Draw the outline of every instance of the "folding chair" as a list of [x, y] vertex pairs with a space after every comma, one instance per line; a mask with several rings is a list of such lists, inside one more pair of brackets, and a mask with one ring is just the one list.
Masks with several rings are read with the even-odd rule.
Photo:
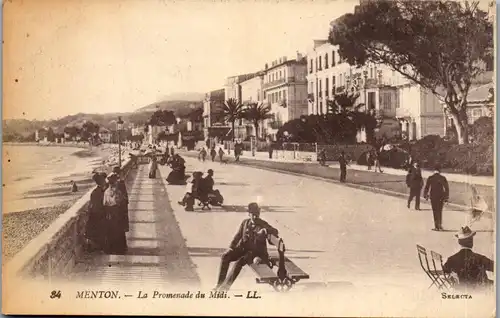
[[434, 251], [431, 251], [431, 257], [434, 270], [433, 271], [436, 275], [436, 279], [439, 285], [439, 289], [451, 289], [455, 283], [456, 282], [454, 278], [450, 275], [444, 272], [443, 267], [443, 265], [442, 256], [438, 253]]
[[438, 272], [434, 270], [431, 270], [430, 267], [427, 252], [425, 248], [419, 245], [417, 245], [418, 256], [419, 258], [420, 264], [422, 268], [432, 282], [428, 289], [433, 288], [431, 287], [435, 286], [439, 289], [441, 289], [442, 288], [439, 281], [438, 282], [438, 278], [441, 273]]

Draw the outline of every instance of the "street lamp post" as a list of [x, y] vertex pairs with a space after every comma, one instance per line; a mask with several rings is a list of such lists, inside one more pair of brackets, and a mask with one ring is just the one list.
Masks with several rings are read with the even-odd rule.
[[121, 162], [122, 164], [121, 155], [121, 130], [122, 132], [124, 121], [123, 123], [122, 119], [120, 115], [116, 124], [117, 124], [118, 142], [118, 147], [119, 155], [118, 153], [119, 161], [119, 166], [121, 169]]

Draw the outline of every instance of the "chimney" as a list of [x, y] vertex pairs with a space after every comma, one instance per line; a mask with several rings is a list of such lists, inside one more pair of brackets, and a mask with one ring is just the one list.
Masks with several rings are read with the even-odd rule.
[[268, 68], [268, 63], [266, 63], [265, 66], [265, 70], [269, 69]]
[[298, 61], [302, 60], [303, 57], [301, 53], [297, 51], [296, 54], [296, 60]]
[[282, 57], [283, 62], [286, 62], [287, 61], [287, 57], [285, 56]]

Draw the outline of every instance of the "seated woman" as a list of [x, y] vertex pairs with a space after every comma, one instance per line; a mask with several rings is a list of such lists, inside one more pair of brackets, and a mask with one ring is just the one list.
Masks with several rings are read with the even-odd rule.
[[[166, 179], [169, 184], [181, 185], [186, 184], [185, 171], [185, 166], [182, 158], [181, 157], [175, 154], [170, 163], [172, 170]], [[176, 159], [176, 156], [180, 157]]]
[[195, 199], [199, 199], [202, 191], [200, 191], [202, 186], [201, 185], [202, 177], [203, 173], [198, 171], [193, 173], [193, 178], [191, 182], [189, 182], [186, 188], [186, 192], [183, 198], [177, 203], [184, 206], [186, 211], [194, 211], [194, 207]]

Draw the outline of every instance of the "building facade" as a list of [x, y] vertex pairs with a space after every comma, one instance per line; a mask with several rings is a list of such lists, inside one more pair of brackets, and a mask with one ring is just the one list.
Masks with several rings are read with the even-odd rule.
[[263, 90], [263, 102], [270, 105], [273, 118], [266, 120], [263, 126], [264, 134], [269, 136], [271, 139], [276, 140], [276, 135], [279, 129], [288, 121], [299, 118], [303, 115], [307, 115], [308, 111], [307, 92], [307, 60], [298, 52], [295, 58], [288, 60], [286, 56], [274, 61], [270, 65], [266, 64], [264, 69]]
[[223, 110], [225, 99], [225, 89], [219, 89], [207, 93], [203, 102], [203, 114], [204, 138], [206, 139], [217, 136], [227, 134], [230, 128], [228, 124], [224, 122], [223, 115]]
[[[253, 103], [259, 104], [263, 103], [263, 88], [265, 73], [263, 72], [259, 72], [253, 77], [245, 81], [241, 82], [241, 104], [246, 105]], [[241, 139], [245, 139], [249, 136], [256, 136], [255, 128], [251, 122], [244, 119], [241, 119], [235, 127], [236, 131], [236, 136]], [[259, 136], [265, 136], [265, 124], [261, 124], [259, 127]]]

